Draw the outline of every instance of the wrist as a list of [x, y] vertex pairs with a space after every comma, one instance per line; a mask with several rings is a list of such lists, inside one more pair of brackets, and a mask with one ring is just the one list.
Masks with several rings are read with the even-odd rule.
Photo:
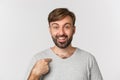
[[28, 79], [29, 80], [40, 80], [40, 79], [42, 75], [42, 74], [37, 75], [36, 73], [32, 72], [31, 73]]

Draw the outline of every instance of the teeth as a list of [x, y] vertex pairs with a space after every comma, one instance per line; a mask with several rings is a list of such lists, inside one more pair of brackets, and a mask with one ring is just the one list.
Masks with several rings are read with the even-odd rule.
[[60, 37], [57, 39], [61, 39], [62, 40], [66, 38], [64, 37]]

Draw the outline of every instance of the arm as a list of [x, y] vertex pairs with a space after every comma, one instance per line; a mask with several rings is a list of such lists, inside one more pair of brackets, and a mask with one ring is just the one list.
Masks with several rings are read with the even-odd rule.
[[40, 80], [42, 76], [42, 75], [47, 74], [49, 70], [49, 66], [48, 65], [50, 61], [51, 63], [51, 59], [49, 58], [45, 58], [47, 59], [44, 59], [37, 61], [32, 70], [31, 71], [30, 76], [29, 74], [28, 80]]
[[90, 75], [91, 79], [92, 80], [103, 80], [102, 76], [100, 71], [96, 60], [94, 56], [91, 61], [91, 71], [90, 69], [91, 73]]
[[40, 80], [42, 76], [43, 75], [38, 76], [32, 72], [31, 71], [30, 77], [29, 75], [28, 80]]

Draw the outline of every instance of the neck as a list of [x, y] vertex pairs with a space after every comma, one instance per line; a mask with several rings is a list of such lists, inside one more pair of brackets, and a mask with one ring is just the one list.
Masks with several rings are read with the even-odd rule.
[[74, 52], [76, 49], [76, 48], [71, 46], [70, 44], [68, 47], [63, 49], [56, 46], [55, 46], [51, 48], [53, 52], [57, 55], [62, 58], [67, 58], [71, 56]]

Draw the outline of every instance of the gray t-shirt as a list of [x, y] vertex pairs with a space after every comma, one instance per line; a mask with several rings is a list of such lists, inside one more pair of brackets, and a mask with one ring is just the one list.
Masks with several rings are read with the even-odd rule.
[[36, 62], [38, 60], [46, 58], [52, 58], [52, 62], [50, 62], [50, 72], [44, 76], [41, 80], [103, 80], [102, 76], [100, 72], [99, 68], [94, 56], [91, 54], [85, 51], [78, 48], [77, 47], [73, 55], [68, 58], [64, 59], [61, 58], [55, 54], [54, 53], [50, 48], [48, 49], [47, 49], [41, 52], [42, 53], [37, 53], [33, 58], [28, 71], [28, 75], [25, 77], [29, 77], [27, 76], [29, 75], [32, 68]]

